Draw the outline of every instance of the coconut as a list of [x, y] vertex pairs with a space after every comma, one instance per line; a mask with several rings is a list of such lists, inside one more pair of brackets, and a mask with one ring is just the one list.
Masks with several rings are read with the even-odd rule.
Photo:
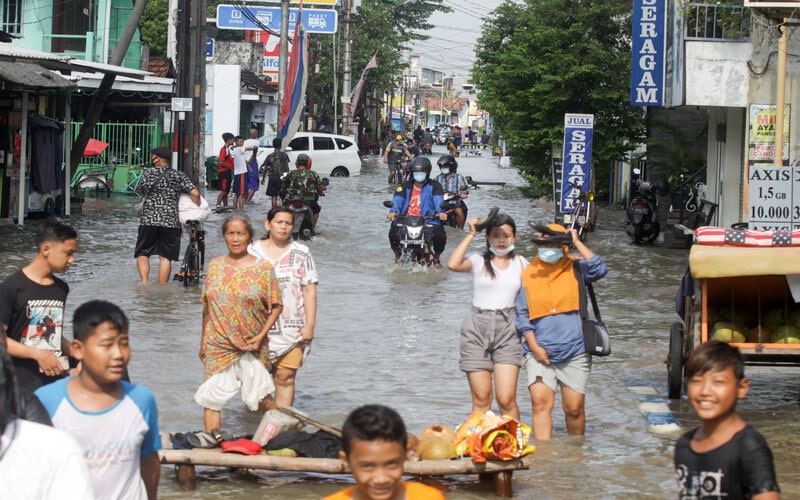
[[796, 328], [793, 326], [783, 326], [774, 330], [772, 337], [772, 342], [775, 343], [796, 344], [800, 344], [800, 329]]
[[731, 342], [740, 343], [746, 341], [746, 336], [739, 331], [729, 328], [721, 327], [719, 328], [715, 328], [713, 332], [712, 339], [730, 343]]
[[420, 458], [424, 460], [445, 460], [453, 458], [457, 456], [456, 450], [452, 443], [449, 441], [440, 437], [431, 436], [420, 440], [417, 449]]
[[741, 331], [747, 329], [755, 325], [757, 321], [756, 316], [748, 309], [740, 305], [732, 306], [727, 305], [719, 308], [718, 312], [721, 320], [730, 322], [741, 327]]
[[419, 435], [419, 439], [422, 440], [428, 437], [439, 437], [448, 441], [452, 442], [455, 436], [455, 431], [445, 425], [440, 423], [436, 423], [428, 427], [422, 431]]
[[772, 309], [768, 311], [765, 317], [764, 321], [764, 325], [774, 330], [781, 326], [786, 326], [789, 322], [789, 314], [786, 308], [781, 306]]
[[746, 342], [751, 343], [765, 343], [770, 342], [772, 335], [772, 329], [766, 326], [759, 326], [757, 325], [751, 329], [748, 333], [746, 338]]

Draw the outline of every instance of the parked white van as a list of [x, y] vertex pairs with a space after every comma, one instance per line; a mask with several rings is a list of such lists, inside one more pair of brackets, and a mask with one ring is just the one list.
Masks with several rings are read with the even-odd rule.
[[[297, 132], [288, 145], [284, 144], [283, 150], [288, 154], [291, 160], [290, 168], [294, 168], [294, 161], [301, 152], [309, 155], [312, 161], [311, 168], [321, 176], [340, 177], [346, 177], [360, 175], [361, 167], [361, 154], [356, 144], [351, 137], [317, 132]], [[274, 134], [268, 134], [259, 138], [259, 146], [257, 157], [260, 166], [273, 150], [271, 141], [277, 136]]]

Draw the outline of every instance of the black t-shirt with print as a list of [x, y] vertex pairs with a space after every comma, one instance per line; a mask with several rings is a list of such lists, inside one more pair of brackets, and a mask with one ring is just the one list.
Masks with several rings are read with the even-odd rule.
[[185, 173], [175, 170], [170, 167], [153, 167], [145, 170], [140, 181], [141, 192], [145, 197], [144, 209], [140, 218], [140, 226], [156, 226], [174, 228], [182, 228], [178, 216], [178, 201], [181, 193], [188, 193], [197, 187]]
[[[53, 352], [57, 356], [61, 355], [61, 342], [64, 320], [64, 310], [69, 287], [64, 281], [54, 276], [52, 285], [41, 285], [31, 280], [20, 270], [12, 274], [0, 284], [0, 324], [7, 325], [7, 334], [9, 338], [17, 341], [24, 345]], [[55, 381], [59, 377], [48, 377], [40, 372], [38, 364], [35, 360], [19, 358], [11, 358], [16, 370], [18, 386], [34, 390], [42, 385]]]
[[716, 449], [703, 453], [696, 453], [691, 449], [690, 442], [697, 429], [688, 432], [678, 439], [675, 449], [674, 461], [677, 481], [680, 488], [679, 498], [683, 500], [706, 499], [734, 500], [751, 498], [757, 494], [774, 491], [779, 492], [771, 450], [763, 436], [750, 425], [747, 425], [729, 441]]

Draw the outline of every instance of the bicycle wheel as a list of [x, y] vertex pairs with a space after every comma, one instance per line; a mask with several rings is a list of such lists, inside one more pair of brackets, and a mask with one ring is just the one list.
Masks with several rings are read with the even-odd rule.
[[184, 286], [188, 286], [188, 277], [189, 273], [190, 263], [192, 259], [192, 243], [186, 249], [184, 256], [181, 263], [180, 271], [174, 275], [173, 280], [176, 281], [183, 282]]
[[200, 277], [200, 253], [196, 246], [193, 246], [192, 250], [192, 254], [190, 260], [190, 265], [187, 277], [188, 279], [185, 280], [185, 287], [190, 285], [195, 286], [199, 285]]

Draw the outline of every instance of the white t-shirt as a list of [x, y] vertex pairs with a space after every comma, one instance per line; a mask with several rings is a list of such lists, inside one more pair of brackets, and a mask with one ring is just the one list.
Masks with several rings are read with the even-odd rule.
[[[251, 147], [258, 148], [259, 144], [259, 139], [245, 139], [243, 145], [244, 149]], [[248, 161], [252, 158], [253, 150], [245, 151], [245, 160]]]
[[277, 278], [282, 295], [283, 305], [281, 316], [269, 333], [269, 342], [270, 358], [275, 359], [284, 355], [297, 345], [297, 338], [300, 330], [305, 324], [305, 307], [302, 292], [302, 287], [319, 282], [314, 261], [307, 246], [294, 241], [289, 246], [287, 250], [277, 259], [273, 261], [265, 255], [260, 240], [249, 245], [248, 252], [271, 263]]
[[1, 497], [11, 499], [64, 500], [82, 500], [95, 498], [82, 450], [76, 441], [64, 431], [40, 424], [19, 419], [8, 424], [0, 440], [0, 487], [2, 491]]
[[500, 270], [493, 266], [495, 277], [490, 277], [485, 271], [483, 255], [478, 253], [471, 253], [466, 256], [472, 264], [473, 288], [473, 298], [472, 305], [479, 308], [494, 310], [514, 307], [517, 294], [521, 286], [521, 273], [528, 266], [529, 262], [521, 256], [516, 256], [510, 262], [508, 268]]
[[247, 173], [247, 167], [246, 154], [243, 147], [233, 147], [232, 154], [234, 161], [234, 175], [238, 175]]

